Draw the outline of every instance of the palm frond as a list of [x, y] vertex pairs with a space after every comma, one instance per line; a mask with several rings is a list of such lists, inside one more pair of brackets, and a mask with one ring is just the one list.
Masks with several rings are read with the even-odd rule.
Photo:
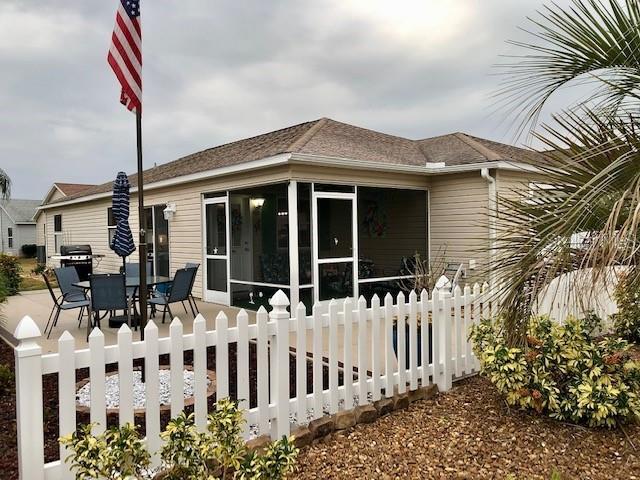
[[11, 191], [11, 181], [9, 176], [5, 172], [5, 171], [0, 168], [0, 198], [6, 199], [10, 197]]
[[635, 267], [640, 264], [640, 140], [636, 132], [637, 123], [633, 117], [604, 116], [583, 108], [581, 112], [569, 112], [554, 118], [557, 127], [545, 126], [537, 137], [550, 148], [545, 155], [545, 161], [536, 165], [538, 182], [545, 188], [523, 188], [499, 199], [500, 211], [495, 213], [499, 235], [494, 248], [496, 255], [491, 267], [499, 283], [506, 285], [500, 294], [503, 298], [504, 314], [514, 342], [521, 341], [534, 301], [542, 290], [561, 274], [576, 270], [591, 271], [590, 279], [583, 276], [585, 292], [610, 272], [610, 267], [621, 266]]
[[537, 125], [540, 112], [551, 96], [564, 86], [586, 80], [594, 82], [594, 89], [581, 103], [591, 102], [612, 114], [618, 112], [623, 104], [628, 109], [633, 105], [636, 109], [640, 104], [640, 7], [638, 0], [626, 0], [624, 6], [617, 0], [573, 0], [569, 7], [562, 8], [555, 4], [543, 7], [537, 19], [528, 18], [534, 30], [522, 29], [531, 36], [531, 41], [513, 41], [509, 43], [526, 50], [525, 54], [509, 57], [507, 62], [498, 66], [506, 78], [496, 93], [500, 107], [506, 111], [507, 116], [517, 118], [518, 134]]

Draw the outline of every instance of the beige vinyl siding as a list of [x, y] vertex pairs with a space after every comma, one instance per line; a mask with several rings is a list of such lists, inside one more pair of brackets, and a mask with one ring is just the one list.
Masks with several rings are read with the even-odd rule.
[[[462, 263], [467, 272], [466, 282], [483, 281], [482, 272], [487, 263], [488, 255], [487, 251], [489, 236], [488, 221], [488, 184], [480, 175], [479, 171], [473, 172], [431, 177], [430, 200], [430, 230], [432, 263], [437, 264], [444, 254], [444, 262], [457, 265]], [[473, 258], [476, 262], [476, 270], [470, 270], [468, 262]]]
[[38, 216], [36, 223], [36, 243], [39, 247], [45, 245], [45, 232], [46, 216], [47, 218], [46, 212], [41, 212]]
[[512, 198], [520, 196], [523, 191], [529, 191], [529, 183], [536, 181], [536, 176], [535, 172], [523, 170], [516, 171], [512, 170], [497, 170], [497, 182], [498, 196]]
[[422, 174], [386, 172], [387, 171], [340, 168], [331, 168], [322, 166], [294, 164], [291, 168], [291, 175], [293, 180], [297, 180], [303, 182], [355, 184], [362, 186], [370, 186], [408, 188], [417, 188], [424, 189], [428, 187], [429, 182], [429, 178]]
[[66, 195], [61, 192], [56, 188], [54, 192], [51, 195], [49, 199], [49, 202], [59, 200], [65, 197]]

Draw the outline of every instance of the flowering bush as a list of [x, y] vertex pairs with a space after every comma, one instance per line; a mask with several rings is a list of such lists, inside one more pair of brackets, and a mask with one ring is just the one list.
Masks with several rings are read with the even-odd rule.
[[135, 427], [129, 424], [121, 427], [112, 427], [103, 434], [95, 436], [91, 433], [91, 425], [82, 427], [71, 435], [60, 439], [61, 443], [67, 445], [72, 453], [65, 461], [70, 462], [77, 479], [106, 478], [115, 480], [153, 478], [157, 480], [193, 480], [225, 478], [237, 478], [242, 480], [265, 479], [281, 480], [294, 471], [298, 451], [291, 438], [284, 438], [270, 444], [262, 454], [249, 453], [241, 436], [244, 419], [236, 403], [228, 399], [223, 399], [217, 402], [215, 410], [209, 417], [207, 430], [202, 432], [196, 427], [193, 414], [182, 413], [170, 421], [161, 436], [164, 441], [160, 454], [163, 469], [154, 475], [149, 469], [150, 457]]
[[568, 318], [564, 325], [560, 325], [545, 317], [534, 318], [531, 322], [526, 348], [511, 348], [506, 344], [499, 320], [485, 320], [472, 328], [471, 337], [474, 343], [474, 350], [481, 363], [481, 370], [505, 397], [508, 404], [525, 409], [531, 409], [562, 421], [587, 424], [591, 426], [612, 426], [635, 419], [640, 419], [640, 363], [629, 356], [630, 343], [618, 338], [595, 339], [593, 333], [599, 326], [599, 320], [594, 315], [582, 320]]

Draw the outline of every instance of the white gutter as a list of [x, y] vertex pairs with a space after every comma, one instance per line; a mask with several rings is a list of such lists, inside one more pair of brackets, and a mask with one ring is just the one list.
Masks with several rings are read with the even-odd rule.
[[[489, 168], [484, 167], [480, 171], [481, 177], [488, 182], [489, 232], [489, 252], [490, 264], [491, 266], [494, 262], [496, 254], [495, 249], [497, 234], [497, 196], [496, 179], [491, 176], [489, 172]], [[495, 282], [494, 277], [493, 268], [490, 268], [489, 275], [489, 282], [491, 287], [493, 287]]]

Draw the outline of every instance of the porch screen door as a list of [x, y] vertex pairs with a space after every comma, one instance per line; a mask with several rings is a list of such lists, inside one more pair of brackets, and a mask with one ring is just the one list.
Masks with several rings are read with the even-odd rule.
[[354, 193], [328, 192], [314, 192], [312, 213], [315, 233], [313, 241], [314, 270], [314, 298], [315, 302], [350, 297], [356, 297], [358, 293], [357, 250], [357, 223], [356, 198]]
[[204, 253], [204, 265], [205, 281], [204, 296], [206, 301], [228, 305], [230, 300], [228, 276], [229, 262], [228, 202], [228, 198], [224, 197], [206, 198], [203, 203]]

